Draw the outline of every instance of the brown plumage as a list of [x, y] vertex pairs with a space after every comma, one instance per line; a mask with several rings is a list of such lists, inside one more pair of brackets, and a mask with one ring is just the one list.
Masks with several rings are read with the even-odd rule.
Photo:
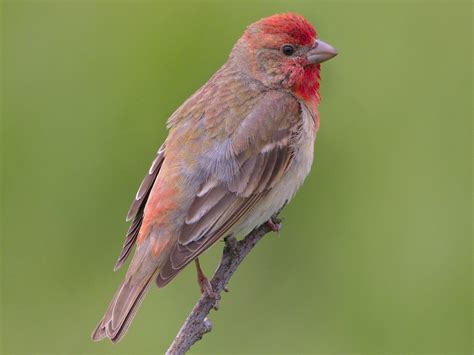
[[159, 287], [166, 285], [186, 266], [221, 238], [250, 230], [266, 221], [293, 196], [309, 172], [312, 163], [314, 139], [319, 125], [319, 116], [317, 112], [320, 63], [335, 55], [334, 49], [316, 38], [316, 33], [311, 25], [298, 14], [282, 14], [263, 19], [248, 27], [244, 34], [234, 47], [226, 64], [170, 117], [168, 124], [170, 132], [142, 183], [127, 216], [132, 222], [116, 265], [116, 270], [124, 263], [134, 244], [136, 249], [122, 285], [118, 289], [108, 309], [92, 335], [93, 340], [108, 338], [115, 342], [124, 335], [148, 288], [155, 277]]

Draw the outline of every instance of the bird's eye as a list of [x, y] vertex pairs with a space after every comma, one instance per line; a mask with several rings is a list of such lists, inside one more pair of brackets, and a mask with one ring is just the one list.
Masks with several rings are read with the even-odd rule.
[[292, 45], [286, 44], [281, 47], [281, 49], [282, 53], [287, 56], [291, 56], [295, 51], [295, 49]]

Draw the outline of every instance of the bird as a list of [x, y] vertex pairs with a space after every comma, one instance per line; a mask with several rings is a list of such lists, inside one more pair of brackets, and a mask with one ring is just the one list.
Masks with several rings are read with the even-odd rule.
[[315, 140], [320, 120], [318, 113], [321, 63], [338, 55], [334, 47], [319, 39], [313, 26], [301, 15], [294, 13], [280, 13], [258, 20], [247, 27], [232, 49], [226, 63], [170, 116], [167, 122], [168, 135], [158, 151], [138, 190], [127, 215], [127, 221], [132, 221], [114, 270], [120, 269], [134, 248], [134, 253], [124, 278], [104, 315], [90, 337], [95, 341], [107, 338], [115, 343], [122, 339], [151, 284], [155, 281], [158, 287], [166, 286], [187, 264], [195, 262], [201, 291], [212, 297], [212, 287], [200, 267], [198, 257], [220, 239], [248, 232], [267, 222], [275, 231], [280, 227], [271, 221], [271, 216], [291, 199], [309, 174], [312, 165]]

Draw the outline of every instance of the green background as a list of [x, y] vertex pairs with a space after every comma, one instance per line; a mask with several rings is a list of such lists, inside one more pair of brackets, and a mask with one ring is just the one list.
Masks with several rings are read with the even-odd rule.
[[[277, 12], [297, 11], [314, 23], [321, 38], [337, 47], [341, 55], [323, 66], [321, 122], [313, 171], [292, 203], [282, 212], [285, 219], [280, 237], [268, 236], [259, 244], [232, 279], [229, 294], [224, 294], [220, 311], [210, 313], [215, 329], [193, 348], [194, 353], [338, 353], [471, 353], [472, 328], [471, 169], [472, 69], [472, 2], [397, 1], [388, 3], [344, 1], [234, 1], [158, 2], [146, 1], [8, 1], [2, 3], [2, 229], [1, 233], [2, 319], [2, 354], [46, 353], [51, 354], [98, 353], [163, 354], [199, 295], [193, 267], [185, 270], [169, 287], [159, 290], [152, 288], [126, 338], [118, 345], [90, 342], [89, 336], [106, 307], [125, 271], [111, 272], [126, 232], [125, 214], [141, 180], [166, 134], [165, 119], [224, 63], [232, 46], [249, 23]], [[205, 271], [211, 274], [220, 256], [219, 245], [204, 256]]]

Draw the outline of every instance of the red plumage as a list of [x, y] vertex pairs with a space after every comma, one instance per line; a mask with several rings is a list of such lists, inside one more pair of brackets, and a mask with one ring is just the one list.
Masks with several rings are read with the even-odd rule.
[[[313, 155], [314, 140], [319, 126], [319, 94], [320, 64], [338, 54], [333, 47], [318, 39], [313, 26], [298, 14], [285, 13], [263, 19], [249, 26], [232, 50], [228, 60], [209, 80], [168, 119], [169, 134], [142, 183], [127, 216], [132, 223], [115, 268], [121, 267], [135, 244], [135, 251], [124, 279], [103, 317], [92, 334], [93, 341], [108, 338], [116, 343], [124, 336], [153, 278], [161, 288], [169, 283], [181, 270], [223, 237], [249, 231], [265, 222], [288, 201], [292, 198], [310, 171]], [[198, 278], [202, 291], [212, 296], [212, 288], [198, 266]]]
[[312, 44], [317, 36], [317, 34], [313, 26], [304, 18], [300, 15], [293, 13], [284, 13], [282, 14], [278, 14], [261, 20], [261, 24], [262, 32], [269, 35], [280, 34], [285, 34], [288, 38], [288, 43], [295, 43], [303, 46]]

